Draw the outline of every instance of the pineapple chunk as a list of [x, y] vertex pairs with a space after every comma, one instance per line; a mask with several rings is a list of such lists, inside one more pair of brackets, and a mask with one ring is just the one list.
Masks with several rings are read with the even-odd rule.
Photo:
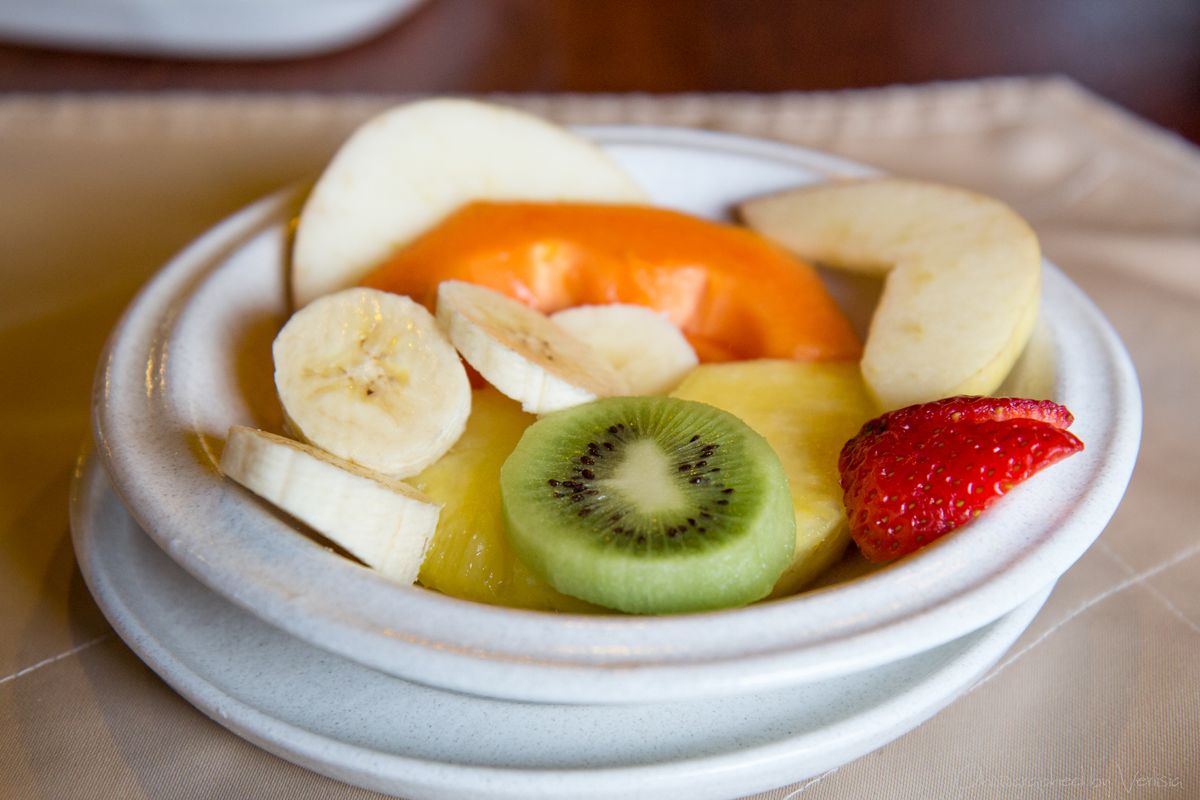
[[736, 415], [766, 439], [782, 461], [789, 482], [797, 525], [797, 540], [792, 562], [775, 585], [772, 598], [796, 593], [842, 556], [849, 539], [836, 462], [842, 447], [876, 411], [868, 395], [857, 362], [804, 362], [773, 360], [758, 360], [702, 365], [691, 372], [671, 396], [707, 403]]
[[420, 584], [453, 597], [496, 605], [543, 610], [582, 612], [597, 609], [584, 601], [561, 594], [525, 567], [509, 547], [501, 506], [499, 469], [535, 417], [522, 411], [519, 405], [490, 387], [473, 392], [472, 409], [464, 433], [448, 453], [408, 482], [444, 508], [419, 574]]

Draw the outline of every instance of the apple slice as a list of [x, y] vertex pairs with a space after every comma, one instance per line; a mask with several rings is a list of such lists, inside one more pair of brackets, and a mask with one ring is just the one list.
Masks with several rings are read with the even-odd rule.
[[958, 188], [904, 179], [878, 178], [817, 185], [749, 201], [741, 206], [742, 217], [752, 228], [799, 255], [835, 267], [865, 273], [886, 274], [883, 292], [872, 318], [862, 361], [863, 379], [881, 406], [890, 409], [958, 394], [990, 394], [1000, 385], [1029, 339], [1036, 319], [1040, 289], [1041, 256], [1037, 239], [1027, 222], [1000, 201]]
[[594, 144], [560, 127], [515, 109], [458, 99], [433, 99], [393, 108], [366, 122], [345, 142], [316, 183], [301, 212], [296, 233], [291, 275], [292, 298], [297, 308], [323, 295], [352, 285], [387, 256], [463, 204], [473, 200], [514, 200], [646, 203], [645, 195], [629, 176]]

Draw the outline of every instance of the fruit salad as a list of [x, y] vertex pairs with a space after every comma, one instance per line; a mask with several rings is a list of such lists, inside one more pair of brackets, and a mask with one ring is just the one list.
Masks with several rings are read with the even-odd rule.
[[[512, 109], [461, 100], [427, 100], [393, 109], [366, 123], [341, 148], [310, 193], [297, 224], [289, 280], [295, 311], [274, 342], [275, 382], [286, 423], [282, 433], [232, 427], [221, 460], [222, 472], [389, 579], [481, 603], [567, 612], [675, 613], [734, 607], [800, 591], [841, 558], [851, 541], [872, 562], [900, 558], [969, 522], [1017, 483], [1081, 448], [1067, 410], [1048, 401], [991, 398], [1031, 336], [1041, 284], [1037, 240], [1025, 222], [1000, 202], [955, 188], [891, 178], [824, 184], [749, 201], [739, 210], [748, 227], [721, 224], [650, 206], [633, 180], [601, 150], [573, 133]], [[811, 262], [879, 275], [884, 287], [865, 342], [860, 341]]]

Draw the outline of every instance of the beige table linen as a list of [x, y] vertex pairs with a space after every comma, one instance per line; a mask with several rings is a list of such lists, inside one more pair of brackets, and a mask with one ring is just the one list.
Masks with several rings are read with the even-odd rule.
[[[1029, 631], [979, 685], [925, 725], [878, 751], [820, 777], [761, 796], [774, 798], [1200, 797], [1200, 542], [1197, 535], [1200, 433], [1200, 151], [1061, 80], [1009, 80], [817, 95], [507, 98], [527, 108], [572, 123], [654, 123], [735, 131], [829, 150], [900, 173], [955, 182], [999, 195], [1029, 216], [1048, 253], [1101, 307], [1125, 339], [1140, 372], [1146, 409], [1142, 455], [1128, 495], [1107, 531], [1058, 586]], [[0, 98], [0, 531], [0, 796], [11, 798], [354, 798], [378, 796], [307, 772], [245, 743], [189, 706], [131, 654], [96, 609], [74, 563], [67, 525], [67, 490], [74, 457], [88, 432], [89, 384], [105, 336], [133, 292], [175, 251], [222, 216], [282, 185], [315, 172], [355, 124], [395, 97], [163, 96], [11, 96]]]

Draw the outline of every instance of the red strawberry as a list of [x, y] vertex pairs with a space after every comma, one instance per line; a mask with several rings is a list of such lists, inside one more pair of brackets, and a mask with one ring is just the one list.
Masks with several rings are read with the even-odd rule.
[[1081, 441], [1065, 430], [1074, 420], [1068, 409], [1052, 402], [1021, 399], [959, 396], [899, 409], [867, 422], [856, 436], [844, 446], [838, 463], [852, 535], [865, 557], [872, 561], [891, 561], [917, 549], [975, 518], [1008, 490], [1041, 469], [1083, 449]]

